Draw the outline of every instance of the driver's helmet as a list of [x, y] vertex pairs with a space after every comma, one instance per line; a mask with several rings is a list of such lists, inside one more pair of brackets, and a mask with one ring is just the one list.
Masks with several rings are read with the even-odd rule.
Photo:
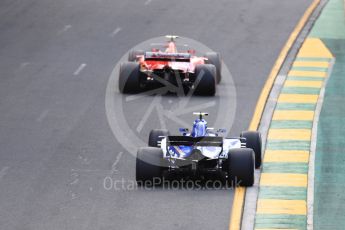
[[202, 119], [196, 119], [194, 122], [191, 135], [194, 137], [197, 137], [206, 136], [207, 124], [206, 120]]

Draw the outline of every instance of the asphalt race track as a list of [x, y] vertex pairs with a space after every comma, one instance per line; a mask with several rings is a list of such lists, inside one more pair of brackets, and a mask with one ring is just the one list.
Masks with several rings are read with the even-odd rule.
[[[216, 113], [210, 116], [210, 126], [225, 108], [219, 101], [226, 95], [233, 95], [233, 109], [228, 121], [235, 119], [230, 132], [235, 136], [248, 127], [258, 96], [274, 62], [293, 28], [309, 4], [309, 0], [291, 0], [287, 1], [265, 0], [174, 1], [152, 0], [135, 1], [85, 0], [1, 0], [0, 5], [0, 224], [2, 230], [93, 229], [228, 229], [233, 190], [198, 190], [160, 189], [152, 191], [134, 190], [109, 188], [107, 178], [111, 178], [111, 183], [123, 179], [127, 184], [135, 178], [135, 159], [115, 137], [109, 121], [109, 114], [105, 106], [111, 75], [118, 61], [133, 47], [144, 41], [167, 34], [175, 34], [195, 40], [222, 54], [224, 62], [233, 78], [224, 80], [219, 87], [215, 98], [194, 98], [190, 101], [195, 105], [215, 101]], [[158, 128], [159, 124], [156, 111], [151, 112], [150, 118], [141, 123], [141, 118], [155, 97], [151, 96], [120, 108], [114, 105], [111, 115], [122, 116], [142, 141], [146, 141], [149, 129]], [[169, 110], [169, 104], [174, 105], [186, 99], [169, 95], [160, 102], [164, 109]], [[194, 117], [185, 113], [181, 119], [190, 125]], [[110, 85], [113, 90], [113, 100], [123, 97], [116, 88]], [[169, 127], [178, 128], [173, 122]], [[125, 135], [127, 130], [118, 130]]]

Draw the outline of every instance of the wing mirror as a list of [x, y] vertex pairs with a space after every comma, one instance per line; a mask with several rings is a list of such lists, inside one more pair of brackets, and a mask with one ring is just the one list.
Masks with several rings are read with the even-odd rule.
[[196, 51], [192, 49], [189, 49], [187, 52], [192, 55], [195, 55]]
[[179, 128], [179, 132], [184, 133], [188, 133], [189, 131], [189, 129], [187, 128]]
[[226, 129], [219, 129], [218, 128], [217, 133], [226, 133]]

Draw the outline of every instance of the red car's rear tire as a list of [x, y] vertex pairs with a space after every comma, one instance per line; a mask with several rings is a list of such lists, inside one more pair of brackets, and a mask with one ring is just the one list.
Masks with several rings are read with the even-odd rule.
[[142, 50], [131, 50], [128, 54], [128, 60], [129, 62], [133, 62], [137, 60], [137, 56], [140, 55], [144, 55], [144, 51]]
[[205, 61], [206, 64], [213, 64], [216, 68], [216, 80], [217, 84], [219, 84], [221, 80], [221, 73], [222, 63], [221, 58], [219, 53], [213, 52], [207, 52], [205, 55], [205, 56], [208, 60]]
[[139, 64], [135, 62], [125, 62], [120, 65], [119, 82], [119, 89], [121, 93], [138, 93], [140, 90], [140, 79], [141, 73], [139, 68], [140, 68]]
[[207, 96], [214, 96], [216, 92], [216, 68], [214, 65], [210, 64], [200, 64], [195, 67], [196, 82], [194, 84], [194, 94], [198, 95]]

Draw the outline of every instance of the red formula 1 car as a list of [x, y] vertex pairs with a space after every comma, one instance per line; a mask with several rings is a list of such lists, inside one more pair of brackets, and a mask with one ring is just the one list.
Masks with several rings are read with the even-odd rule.
[[216, 94], [216, 84], [220, 82], [221, 78], [221, 63], [220, 54], [213, 52], [209, 52], [201, 57], [195, 56], [195, 50], [189, 50], [181, 52], [177, 51], [176, 40], [179, 36], [170, 35], [166, 35], [169, 40], [165, 46], [165, 51], [155, 48], [150, 51], [135, 50], [130, 52], [128, 58], [128, 62], [122, 63], [120, 67], [119, 82], [119, 88], [121, 93], [138, 93], [153, 88], [161, 89], [163, 93], [169, 91], [175, 93], [193, 90], [192, 94], [212, 96]]

